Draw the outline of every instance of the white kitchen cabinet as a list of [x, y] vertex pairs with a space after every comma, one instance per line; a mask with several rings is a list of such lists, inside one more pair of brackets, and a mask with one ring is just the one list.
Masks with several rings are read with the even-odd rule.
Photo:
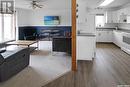
[[116, 23], [121, 23], [120, 16], [121, 14], [122, 16], [122, 11], [120, 10], [115, 11], [117, 12], [117, 20], [118, 22]]
[[128, 8], [124, 8], [117, 11], [117, 15], [118, 23], [130, 23], [130, 7], [126, 7]]
[[81, 36], [77, 36], [77, 50], [76, 48], [77, 52], [77, 60], [92, 60], [92, 57], [93, 59], [95, 54], [96, 48], [96, 43], [95, 45], [96, 40], [95, 42], [96, 38], [95, 37]]
[[96, 42], [112, 42], [113, 40], [113, 31], [111, 30], [107, 30], [103, 29], [105, 30], [101, 29], [103, 30], [97, 30], [96, 37]]
[[127, 15], [130, 15], [130, 7], [128, 7], [127, 10]]
[[111, 23], [112, 21], [112, 13], [110, 12], [106, 12], [105, 16], [106, 18], [106, 23]]
[[106, 21], [106, 23], [117, 23], [118, 21], [117, 12], [115, 11], [107, 11], [105, 15], [106, 19], [105, 17]]
[[114, 34], [113, 39], [113, 43], [118, 46], [121, 47], [123, 42], [123, 38], [122, 33], [121, 31], [115, 31], [117, 30], [113, 31], [113, 36]]
[[127, 18], [127, 23], [130, 23], [130, 15], [128, 15]]
[[117, 11], [113, 11], [112, 13], [112, 17], [113, 23], [118, 23]]

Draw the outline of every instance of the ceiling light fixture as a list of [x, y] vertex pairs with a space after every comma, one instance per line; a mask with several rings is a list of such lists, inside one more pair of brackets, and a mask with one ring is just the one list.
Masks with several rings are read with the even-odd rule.
[[100, 6], [106, 6], [113, 2], [115, 0], [104, 0], [106, 1], [102, 1], [104, 2], [99, 5]]
[[31, 2], [31, 6], [30, 7], [34, 9], [38, 8], [42, 8], [44, 6], [38, 3], [40, 2], [34, 0], [34, 1]]

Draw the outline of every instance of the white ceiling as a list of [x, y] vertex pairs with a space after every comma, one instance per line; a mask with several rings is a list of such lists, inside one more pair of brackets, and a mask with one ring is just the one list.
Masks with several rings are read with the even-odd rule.
[[[53, 9], [51, 8], [56, 9], [71, 8], [71, 0], [36, 0], [41, 2], [39, 3], [44, 5], [43, 9], [44, 8], [51, 9]], [[86, 3], [86, 7], [87, 6], [91, 8], [95, 8], [98, 7], [103, 0], [78, 0], [76, 1]], [[31, 9], [29, 7], [32, 0], [15, 0], [16, 6], [16, 8], [20, 8]], [[115, 0], [115, 1], [108, 5], [109, 6], [103, 7], [106, 8], [117, 7], [130, 3], [130, 0]]]
[[125, 5], [129, 3], [130, 3], [130, 0], [116, 0], [109, 5], [106, 7], [117, 7]]
[[[87, 6], [91, 8], [95, 8], [99, 6], [101, 3], [102, 2], [105, 0], [78, 0], [76, 1], [86, 3]], [[126, 4], [130, 3], [130, 0], [114, 0], [114, 2], [113, 2], [107, 6], [105, 7], [102, 8], [110, 8], [115, 7], [119, 7]]]

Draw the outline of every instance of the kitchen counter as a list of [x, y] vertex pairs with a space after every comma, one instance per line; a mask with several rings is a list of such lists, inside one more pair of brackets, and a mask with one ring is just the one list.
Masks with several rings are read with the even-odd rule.
[[79, 33], [81, 34], [77, 34], [77, 36], [90, 36], [91, 37], [92, 36], [93, 37], [97, 35], [93, 33]]
[[120, 29], [116, 30], [113, 31], [121, 32], [130, 33], [130, 30]]
[[96, 27], [96, 29], [116, 29], [113, 27], [114, 28], [110, 27]]
[[102, 27], [100, 28], [96, 28], [97, 31], [112, 31], [116, 29], [117, 28], [108, 28], [104, 27], [106, 28]]

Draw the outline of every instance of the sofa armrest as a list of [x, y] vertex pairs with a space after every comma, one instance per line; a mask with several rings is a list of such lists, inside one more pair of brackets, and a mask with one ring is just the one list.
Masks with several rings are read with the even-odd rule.
[[4, 61], [4, 59], [2, 55], [0, 53], [0, 66]]

